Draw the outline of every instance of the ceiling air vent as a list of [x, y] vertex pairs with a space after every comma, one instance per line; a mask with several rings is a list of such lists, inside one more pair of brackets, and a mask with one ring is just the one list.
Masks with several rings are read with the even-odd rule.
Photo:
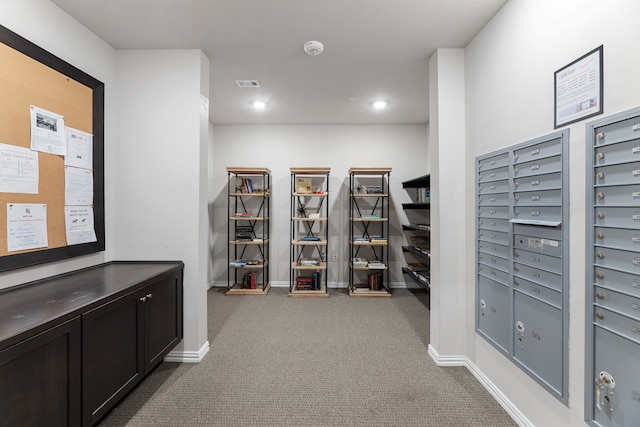
[[257, 80], [235, 80], [236, 85], [239, 87], [243, 88], [247, 87], [260, 88], [261, 86], [259, 81]]

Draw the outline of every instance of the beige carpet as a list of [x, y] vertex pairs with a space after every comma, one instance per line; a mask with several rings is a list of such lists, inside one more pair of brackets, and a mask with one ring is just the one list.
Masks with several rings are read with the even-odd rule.
[[514, 422], [465, 368], [438, 368], [428, 355], [429, 312], [426, 306], [427, 295], [423, 291], [395, 290], [391, 299], [351, 298], [343, 291], [331, 289], [329, 299], [300, 299], [286, 297], [287, 289], [273, 287], [267, 297], [225, 296], [222, 288], [208, 291], [209, 353], [200, 364], [164, 363], [156, 370], [101, 422], [101, 426], [454, 426], [516, 426]]

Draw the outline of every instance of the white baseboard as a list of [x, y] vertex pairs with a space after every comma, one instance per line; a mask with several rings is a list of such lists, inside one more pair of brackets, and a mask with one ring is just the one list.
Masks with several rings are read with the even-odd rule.
[[[400, 282], [393, 282], [389, 285], [391, 289], [424, 289], [420, 285], [412, 283]], [[278, 288], [289, 287], [289, 281], [270, 281], [269, 285], [274, 288]], [[346, 283], [342, 283], [334, 282], [328, 284], [329, 289], [346, 289], [349, 285]], [[225, 282], [209, 282], [208, 288], [227, 288], [227, 283]]]
[[521, 427], [535, 427], [533, 423], [527, 419], [524, 415], [500, 390], [482, 371], [465, 356], [440, 356], [435, 349], [429, 344], [428, 349], [429, 356], [433, 359], [436, 365], [445, 367], [450, 366], [464, 366], [492, 396], [502, 407], [515, 422]]
[[199, 351], [172, 351], [166, 356], [164, 360], [168, 362], [193, 363], [198, 363], [203, 360], [204, 356], [208, 353], [209, 349], [209, 343], [207, 340], [200, 349]]

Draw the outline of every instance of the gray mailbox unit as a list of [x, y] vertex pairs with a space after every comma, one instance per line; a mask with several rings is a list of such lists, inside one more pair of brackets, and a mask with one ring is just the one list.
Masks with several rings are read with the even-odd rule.
[[476, 331], [562, 402], [567, 404], [568, 356], [568, 240], [568, 152], [569, 130], [564, 130], [476, 158], [477, 202], [476, 325]]
[[585, 417], [593, 425], [612, 427], [624, 427], [637, 426], [640, 421], [640, 294], [640, 109], [635, 109], [587, 124], [587, 180], [589, 187], [587, 193], [587, 287], [587, 356], [585, 386]]

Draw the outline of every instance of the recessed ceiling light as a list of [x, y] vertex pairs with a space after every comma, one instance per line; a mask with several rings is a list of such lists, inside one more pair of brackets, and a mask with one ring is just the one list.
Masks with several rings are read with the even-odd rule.
[[253, 100], [252, 105], [255, 109], [264, 109], [266, 106], [266, 102], [262, 101], [254, 101]]
[[387, 104], [387, 102], [382, 100], [378, 100], [380, 101], [376, 101], [372, 104], [375, 109], [382, 109], [386, 108]]

